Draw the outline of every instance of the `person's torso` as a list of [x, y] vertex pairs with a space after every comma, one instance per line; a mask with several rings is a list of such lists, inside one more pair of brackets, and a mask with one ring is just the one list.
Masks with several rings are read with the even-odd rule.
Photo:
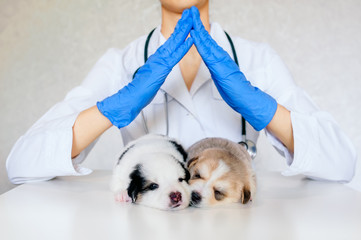
[[[148, 132], [167, 135], [178, 140], [187, 148], [197, 141], [207, 137], [222, 137], [237, 142], [242, 141], [241, 119], [241, 115], [231, 109], [221, 97], [211, 78], [209, 71], [202, 61], [199, 70], [190, 90], [186, 88], [178, 63], [173, 69], [157, 94], [151, 103], [143, 109], [143, 113], [138, 115], [136, 119], [129, 125], [121, 129], [124, 145], [129, 142], [144, 135]], [[261, 44], [257, 45], [254, 43], [238, 38], [237, 41], [233, 41], [236, 49], [241, 69], [251, 83], [262, 89], [267, 88], [266, 78], [264, 68], [265, 59], [261, 59], [262, 53], [255, 52], [258, 46], [265, 47]], [[133, 43], [133, 50], [125, 53], [130, 62], [128, 70], [130, 73], [134, 71], [144, 63], [144, 52], [145, 36]], [[212, 23], [211, 35], [223, 49], [228, 52], [231, 57], [233, 57], [230, 45], [223, 30], [217, 23]], [[154, 32], [149, 43], [148, 52], [150, 56], [165, 40], [158, 27]], [[246, 131], [248, 139], [256, 142], [259, 134], [247, 123]], [[126, 81], [131, 82], [131, 77]], [[167, 98], [164, 97], [166, 92]]]

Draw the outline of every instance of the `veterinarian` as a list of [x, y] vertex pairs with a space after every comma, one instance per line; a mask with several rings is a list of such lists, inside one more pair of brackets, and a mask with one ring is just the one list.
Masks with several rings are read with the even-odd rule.
[[332, 116], [318, 108], [306, 93], [295, 84], [289, 72], [280, 58], [268, 45], [256, 43], [233, 36], [231, 37], [238, 57], [239, 67], [234, 63], [230, 42], [221, 26], [217, 23], [209, 21], [209, 0], [178, 1], [161, 0], [162, 22], [153, 32], [147, 44], [149, 59], [144, 64], [144, 49], [147, 39], [147, 35], [135, 40], [124, 49], [110, 49], [100, 58], [81, 85], [70, 91], [64, 100], [53, 107], [39, 120], [16, 142], [7, 160], [7, 169], [10, 180], [16, 184], [33, 181], [47, 180], [56, 176], [89, 174], [91, 170], [81, 166], [98, 137], [113, 125], [119, 128], [125, 144], [149, 132], [153, 133], [166, 134], [177, 139], [186, 147], [203, 138], [216, 136], [226, 138], [238, 142], [242, 140], [241, 127], [241, 115], [247, 122], [247, 138], [257, 141], [259, 131], [264, 130], [269, 141], [284, 157], [289, 167], [283, 174], [288, 175], [302, 174], [312, 178], [346, 182], [353, 178], [356, 159], [356, 153], [350, 141], [340, 129]]

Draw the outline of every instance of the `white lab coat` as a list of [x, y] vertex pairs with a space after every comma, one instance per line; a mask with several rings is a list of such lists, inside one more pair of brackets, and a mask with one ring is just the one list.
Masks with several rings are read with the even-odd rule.
[[[349, 181], [353, 178], [356, 159], [356, 152], [350, 141], [340, 129], [330, 114], [319, 110], [307, 94], [295, 84], [289, 72], [280, 58], [268, 45], [251, 42], [237, 37], [232, 37], [237, 52], [240, 68], [251, 83], [276, 99], [278, 103], [290, 110], [294, 136], [294, 155], [290, 154], [283, 144], [270, 133], [265, 130], [270, 143], [284, 156], [289, 167], [283, 175], [303, 174], [312, 178], [339, 181]], [[95, 105], [97, 101], [115, 93], [129, 82], [137, 68], [145, 63], [143, 58], [146, 35], [129, 44], [124, 50], [110, 49], [99, 60], [81, 85], [70, 91], [64, 100], [53, 107], [39, 120], [16, 142], [7, 160], [7, 167], [9, 178], [15, 184], [50, 179], [56, 176], [89, 174], [91, 170], [80, 166], [94, 144], [92, 144], [75, 159], [71, 159], [72, 137], [72, 127], [76, 118], [81, 111]], [[169, 125], [169, 136], [176, 138], [186, 147], [205, 137], [224, 137], [237, 142], [241, 140], [241, 117], [223, 101], [212, 80], [209, 72], [203, 62], [189, 92], [186, 87], [181, 75], [180, 68], [176, 65], [153, 100], [143, 111], [150, 132], [166, 134], [166, 118], [164, 108], [164, 91], [168, 93]], [[130, 125], [120, 129], [124, 144], [145, 134], [144, 125], [140, 114]], [[232, 56], [230, 45], [219, 23], [211, 23], [211, 36]], [[151, 38], [149, 46], [149, 56], [165, 41], [158, 27]], [[247, 126], [247, 137], [256, 142], [259, 134], [251, 126]]]

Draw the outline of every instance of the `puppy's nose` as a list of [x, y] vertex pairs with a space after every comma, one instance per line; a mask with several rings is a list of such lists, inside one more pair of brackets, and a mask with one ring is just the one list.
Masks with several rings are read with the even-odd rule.
[[181, 193], [177, 191], [178, 192], [171, 192], [169, 196], [172, 204], [176, 204], [182, 201], [182, 195]]
[[197, 204], [201, 201], [202, 198], [199, 192], [193, 191], [191, 195], [191, 200], [192, 204], [196, 205]]

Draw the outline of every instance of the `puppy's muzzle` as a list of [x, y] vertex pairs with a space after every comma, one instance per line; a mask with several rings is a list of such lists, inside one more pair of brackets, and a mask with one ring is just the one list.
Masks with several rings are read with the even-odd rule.
[[177, 191], [178, 192], [171, 192], [169, 195], [171, 204], [173, 208], [175, 208], [181, 205], [182, 199], [182, 195], [181, 193]]
[[196, 205], [200, 203], [202, 199], [202, 197], [200, 193], [195, 191], [192, 191], [191, 196], [191, 200], [190, 205], [192, 206]]

